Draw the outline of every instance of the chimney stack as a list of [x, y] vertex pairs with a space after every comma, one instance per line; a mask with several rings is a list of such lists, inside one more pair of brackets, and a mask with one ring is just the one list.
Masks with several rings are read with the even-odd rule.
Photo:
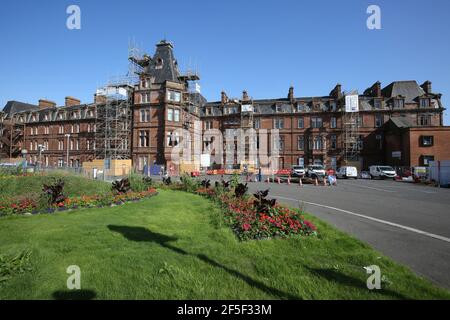
[[369, 88], [364, 91], [364, 95], [375, 97], [382, 97], [381, 87], [381, 83], [378, 81], [375, 83]]
[[221, 94], [221, 103], [224, 104], [228, 103], [229, 100], [225, 91], [222, 91]]
[[373, 95], [376, 97], [380, 97], [382, 96], [381, 89], [381, 83], [382, 82], [378, 81], [373, 85], [372, 89]]
[[68, 107], [73, 106], [80, 105], [81, 101], [79, 99], [72, 97], [68, 96], [66, 97], [65, 98], [65, 106]]
[[428, 80], [424, 82], [421, 86], [423, 90], [424, 90], [426, 94], [431, 94], [432, 92], [432, 83]]
[[289, 101], [292, 103], [294, 103], [294, 87], [292, 86], [290, 86], [288, 96]]
[[106, 96], [97, 94], [94, 94], [94, 103], [97, 104], [105, 104], [107, 99], [106, 100]]
[[56, 103], [50, 100], [44, 99], [40, 99], [38, 102], [40, 109], [51, 108], [56, 107]]
[[244, 101], [248, 101], [249, 99], [248, 94], [246, 90], [243, 91], [242, 100]]
[[338, 83], [335, 87], [330, 93], [330, 96], [334, 97], [335, 99], [339, 99], [343, 97], [342, 88], [341, 84]]

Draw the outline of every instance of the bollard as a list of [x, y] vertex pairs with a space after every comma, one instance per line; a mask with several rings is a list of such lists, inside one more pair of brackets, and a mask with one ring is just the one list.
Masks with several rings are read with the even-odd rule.
[[281, 184], [280, 179], [281, 178], [277, 177], [278, 184]]
[[326, 186], [327, 186], [325, 177], [323, 180], [323, 185]]
[[318, 179], [316, 177], [315, 182], [315, 186], [318, 186]]
[[270, 183], [270, 177], [268, 175], [266, 182], [266, 183]]
[[302, 187], [302, 179], [300, 176], [299, 181], [299, 186]]
[[291, 184], [290, 179], [291, 181], [291, 177], [289, 175], [287, 182], [289, 186]]

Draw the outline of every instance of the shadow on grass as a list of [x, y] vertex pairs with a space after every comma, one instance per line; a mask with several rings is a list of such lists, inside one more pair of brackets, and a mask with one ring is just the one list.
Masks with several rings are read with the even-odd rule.
[[175, 241], [179, 238], [163, 235], [165, 234], [156, 233], [151, 231], [146, 228], [142, 227], [118, 226], [112, 225], [108, 225], [108, 228], [112, 231], [122, 234], [125, 238], [132, 241], [141, 242], [153, 242], [158, 244], [166, 248], [174, 251], [180, 254], [187, 255], [189, 254], [186, 251], [172, 246], [167, 242]]
[[[367, 287], [366, 282], [354, 277], [349, 276], [341, 272], [337, 271], [333, 269], [318, 269], [307, 267], [306, 268], [309, 272], [315, 275], [325, 279], [331, 282], [335, 282], [341, 285], [348, 286], [363, 290], [369, 290]], [[381, 293], [379, 294], [390, 296], [391, 298], [398, 299], [406, 300], [411, 299], [401, 294], [391, 290], [383, 288], [383, 284], [381, 284], [381, 289], [376, 289], [370, 290], [376, 293]], [[368, 278], [371, 275], [367, 275]]]
[[140, 242], [155, 242], [163, 247], [183, 255], [190, 255], [214, 267], [219, 268], [227, 272], [233, 276], [242, 280], [249, 285], [258, 289], [266, 293], [281, 299], [300, 300], [301, 298], [268, 286], [263, 283], [248, 276], [236, 270], [227, 267], [217, 262], [202, 254], [193, 255], [180, 248], [175, 247], [167, 242], [175, 241], [179, 238], [168, 236], [162, 234], [153, 232], [143, 227], [120, 226], [108, 225], [108, 228], [112, 231], [120, 233], [128, 240]]
[[91, 290], [68, 290], [66, 291], [54, 291], [52, 295], [55, 300], [90, 300], [95, 299], [96, 295], [95, 291]]

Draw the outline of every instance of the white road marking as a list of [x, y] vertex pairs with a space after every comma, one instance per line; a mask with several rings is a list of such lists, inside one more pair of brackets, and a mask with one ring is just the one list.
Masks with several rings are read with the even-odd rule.
[[431, 233], [417, 229], [402, 225], [384, 220], [356, 213], [350, 211], [337, 208], [316, 203], [305, 201], [298, 199], [288, 198], [280, 196], [275, 195], [271, 195], [272, 197], [282, 199], [298, 202], [302, 202], [311, 205], [325, 208], [330, 209], [348, 214], [356, 216], [384, 224], [399, 228], [426, 236], [440, 240], [450, 243], [450, 238], [449, 238]]
[[376, 190], [390, 193], [394, 193], [397, 191], [383, 189], [379, 188], [372, 187], [360, 185], [356, 185], [348, 183], [338, 182], [338, 185], [341, 184], [349, 186], [353, 186], [359, 188], [359, 187], [364, 188]]
[[[435, 194], [438, 192], [434, 191], [431, 191], [419, 190], [420, 186], [410, 187], [412, 188], [398, 186], [394, 186], [389, 184], [389, 185], [386, 186], [386, 188], [393, 188], [402, 190], [407, 191], [419, 192], [429, 194]], [[345, 182], [346, 183], [340, 182], [344, 185], [349, 185], [357, 187], [362, 187], [371, 188], [377, 190], [379, 190], [376, 188], [367, 186], [367, 183], [363, 184], [365, 185], [360, 184], [356, 184]], [[389, 191], [383, 190], [386, 192], [396, 192], [394, 191]], [[380, 191], [384, 189], [379, 189]]]

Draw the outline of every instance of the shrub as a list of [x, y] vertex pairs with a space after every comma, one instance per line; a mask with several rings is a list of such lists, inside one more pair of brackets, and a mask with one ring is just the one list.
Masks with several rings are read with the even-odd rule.
[[171, 177], [163, 177], [162, 181], [164, 182], [162, 183], [168, 186], [172, 184], [172, 182]]
[[183, 174], [180, 178], [181, 183], [182, 185], [182, 189], [188, 192], [194, 192], [199, 188], [199, 184], [197, 180], [193, 178], [189, 175], [187, 174]]
[[207, 189], [210, 188], [211, 184], [209, 179], [205, 179], [203, 180], [202, 180], [200, 184], [201, 184], [201, 186]]
[[66, 199], [66, 197], [63, 192], [64, 186], [64, 182], [62, 179], [58, 179], [54, 184], [48, 185], [44, 184], [43, 187], [43, 192], [49, 196], [48, 201], [49, 205], [54, 204], [62, 202]]
[[146, 176], [145, 175], [142, 179], [143, 182], [147, 188], [148, 188], [152, 187], [153, 183], [153, 181], [151, 177]]
[[245, 184], [240, 183], [235, 187], [234, 191], [236, 199], [237, 198], [241, 198], [245, 195], [248, 190], [247, 183]]
[[112, 182], [112, 190], [117, 193], [121, 194], [122, 193], [126, 193], [130, 191], [131, 189], [131, 184], [129, 179], [127, 178], [123, 178], [123, 179]]
[[[144, 177], [138, 174], [134, 173], [130, 173], [128, 177], [128, 179], [130, 182], [130, 190], [134, 191], [135, 192], [141, 192], [147, 190], [149, 187], [148, 182], [144, 180]], [[152, 179], [150, 178], [149, 178], [150, 180]]]
[[276, 203], [276, 199], [267, 199], [268, 193], [269, 193], [269, 189], [268, 189], [264, 191], [258, 191], [258, 192], [254, 194], [255, 199], [253, 203], [255, 209], [257, 213], [263, 213], [267, 214], [271, 213], [271, 209], [275, 207]]
[[230, 180], [230, 185], [232, 189], [233, 187], [233, 189], [237, 187], [237, 186], [240, 182], [240, 180], [239, 176], [235, 171], [232, 176]]

